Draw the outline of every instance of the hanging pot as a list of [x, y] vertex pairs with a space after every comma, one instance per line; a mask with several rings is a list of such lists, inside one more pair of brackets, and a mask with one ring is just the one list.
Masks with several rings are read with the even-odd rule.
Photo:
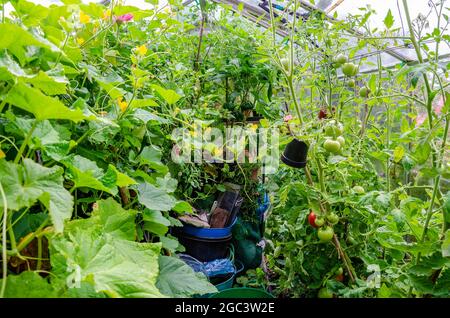
[[294, 138], [290, 143], [288, 143], [284, 151], [281, 156], [281, 161], [287, 165], [296, 168], [303, 168], [306, 166], [308, 146], [305, 142]]

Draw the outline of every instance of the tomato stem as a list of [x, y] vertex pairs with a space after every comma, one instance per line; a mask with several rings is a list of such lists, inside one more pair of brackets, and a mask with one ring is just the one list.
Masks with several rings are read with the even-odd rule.
[[335, 246], [346, 268], [350, 278], [352, 282], [355, 282], [356, 276], [356, 274], [352, 265], [350, 260], [341, 246], [338, 238], [336, 234], [334, 234], [333, 237], [333, 243]]

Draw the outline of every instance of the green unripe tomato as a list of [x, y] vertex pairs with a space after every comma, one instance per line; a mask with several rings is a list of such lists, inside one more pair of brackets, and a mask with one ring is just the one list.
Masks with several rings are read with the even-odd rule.
[[341, 149], [341, 145], [338, 141], [330, 139], [326, 139], [323, 145], [323, 146], [326, 151], [333, 153], [337, 153]]
[[343, 74], [349, 77], [355, 76], [356, 75], [358, 71], [358, 67], [355, 64], [351, 63], [346, 63], [342, 65], [342, 70]]
[[347, 238], [347, 242], [352, 245], [358, 244], [357, 243], [357, 242], [353, 236], [349, 235]]
[[344, 272], [342, 267], [339, 267], [336, 271], [336, 275], [342, 275], [343, 273]]
[[340, 143], [341, 147], [345, 145], [345, 138], [343, 136], [339, 136], [335, 139]]
[[322, 217], [316, 217], [315, 222], [314, 220], [314, 224], [318, 227], [322, 227], [324, 225], [325, 221]]
[[320, 289], [318, 293], [318, 298], [333, 298], [334, 295], [333, 294], [328, 288], [324, 287]]
[[335, 133], [335, 129], [334, 126], [330, 125], [327, 125], [325, 128], [325, 135], [331, 137], [333, 137]]
[[347, 82], [347, 86], [351, 88], [354, 88], [355, 86], [355, 82], [352, 78], [352, 80], [350, 80]]
[[359, 92], [360, 97], [366, 98], [367, 97], [368, 97], [371, 92], [370, 89], [364, 86], [363, 88], [362, 86]]
[[330, 214], [326, 216], [327, 221], [334, 225], [335, 223], [336, 225], [339, 221], [339, 216], [334, 213], [330, 213]]
[[341, 64], [347, 63], [348, 60], [346, 56], [342, 54], [338, 54], [334, 59], [334, 62], [343, 65]]
[[365, 193], [365, 189], [361, 186], [357, 186], [359, 185], [353, 187], [353, 191], [358, 194], [363, 194]]
[[334, 130], [335, 136], [339, 136], [343, 134], [344, 128], [342, 124], [338, 123], [335, 127], [334, 125]]
[[334, 233], [334, 231], [332, 227], [328, 226], [324, 227], [323, 227], [318, 230], [318, 234], [317, 234], [320, 241], [320, 242], [325, 243], [331, 241], [333, 237]]

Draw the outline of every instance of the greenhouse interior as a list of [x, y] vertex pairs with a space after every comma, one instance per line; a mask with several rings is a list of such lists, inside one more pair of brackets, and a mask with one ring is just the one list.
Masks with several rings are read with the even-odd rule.
[[0, 5], [0, 298], [191, 298], [195, 300], [218, 298], [288, 299], [297, 298], [450, 298], [450, 1], [442, 0], [247, 0], [35, 0], [3, 0]]

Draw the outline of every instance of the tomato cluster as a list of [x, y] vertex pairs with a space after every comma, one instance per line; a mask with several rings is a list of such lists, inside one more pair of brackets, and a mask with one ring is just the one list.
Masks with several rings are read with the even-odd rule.
[[324, 243], [332, 240], [334, 233], [333, 226], [339, 222], [339, 217], [333, 212], [326, 215], [325, 218], [318, 216], [311, 210], [308, 216], [308, 221], [311, 226], [318, 229], [317, 235], [320, 241]]
[[348, 59], [345, 55], [341, 54], [337, 54], [333, 59], [332, 62], [332, 66], [335, 68], [341, 68], [343, 74], [347, 76], [348, 77], [352, 77], [356, 75], [357, 74], [359, 70], [358, 66], [353, 63], [349, 62], [348, 63]]
[[342, 135], [344, 130], [342, 125], [334, 120], [330, 120], [326, 125], [324, 129], [326, 139], [323, 144], [323, 148], [327, 151], [331, 153], [339, 153], [345, 144], [345, 139]]

